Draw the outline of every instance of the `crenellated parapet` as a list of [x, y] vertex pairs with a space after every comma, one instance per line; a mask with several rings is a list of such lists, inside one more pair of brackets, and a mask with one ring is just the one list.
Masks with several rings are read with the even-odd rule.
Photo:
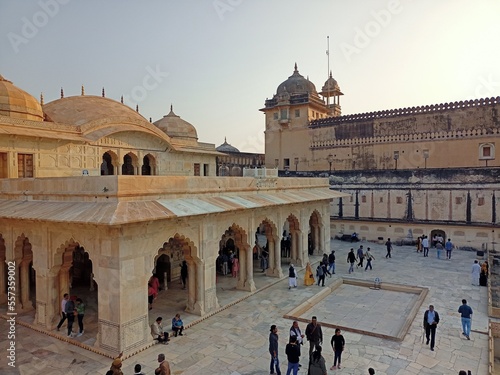
[[309, 127], [312, 128], [326, 127], [354, 122], [359, 122], [399, 116], [406, 116], [426, 114], [467, 109], [469, 108], [491, 106], [500, 104], [500, 96], [496, 97], [478, 99], [455, 102], [443, 103], [432, 105], [409, 107], [379, 111], [362, 113], [335, 117], [330, 117], [311, 121]]

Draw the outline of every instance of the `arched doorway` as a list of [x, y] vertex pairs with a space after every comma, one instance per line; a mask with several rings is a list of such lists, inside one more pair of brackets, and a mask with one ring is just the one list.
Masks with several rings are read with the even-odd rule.
[[430, 234], [429, 241], [429, 245], [430, 243], [431, 247], [435, 247], [436, 245], [436, 240], [442, 240], [443, 247], [446, 242], [446, 233], [444, 230], [440, 229], [433, 229]]
[[322, 226], [321, 216], [317, 210], [314, 210], [311, 215], [309, 221], [308, 246], [308, 254], [311, 255], [315, 254], [320, 256], [324, 252], [323, 245], [322, 230]]
[[36, 299], [34, 297], [36, 289], [36, 284], [34, 279], [30, 277], [33, 272], [32, 261], [33, 263], [33, 257], [32, 246], [28, 238], [23, 234], [16, 239], [14, 252], [17, 268], [16, 272], [19, 281], [17, 283], [19, 290], [16, 296], [17, 302], [15, 307], [19, 306], [23, 310], [28, 310], [36, 308], [36, 304], [31, 301]]
[[[234, 288], [247, 291], [254, 291], [256, 289], [253, 277], [253, 252], [248, 242], [248, 238], [246, 230], [234, 223], [225, 230], [219, 242], [219, 251], [216, 260], [216, 271], [219, 276], [216, 280], [220, 285], [224, 285], [226, 289]], [[225, 275], [226, 277], [222, 280]]]
[[114, 171], [113, 158], [110, 152], [105, 152], [102, 157], [101, 170], [101, 175], [114, 175]]
[[134, 175], [137, 173], [135, 173], [137, 166], [137, 157], [133, 154], [131, 153], [127, 153], [123, 158], [122, 171], [122, 175]]
[[[59, 317], [61, 310], [61, 301], [65, 293], [69, 293], [69, 298], [75, 302], [77, 298], [81, 299], [85, 307], [85, 312], [83, 320], [84, 334], [78, 337], [79, 329], [78, 320], [75, 316], [71, 334], [73, 339], [88, 342], [89, 338], [94, 341], [93, 337], [96, 337], [98, 333], [98, 284], [94, 279], [93, 264], [90, 258], [90, 254], [77, 242], [70, 240], [59, 248], [55, 255], [54, 264], [52, 271], [55, 276], [57, 271], [56, 284], [58, 287], [57, 306], [54, 310]], [[68, 336], [67, 323], [65, 322], [61, 329], [61, 335]]]
[[[156, 276], [160, 283], [160, 287], [157, 298], [152, 305], [150, 317], [156, 318], [157, 314], [161, 312], [163, 307], [173, 301], [179, 301], [183, 305], [178, 307], [192, 313], [201, 313], [203, 309], [200, 301], [203, 300], [201, 288], [198, 287], [198, 283], [202, 283], [202, 280], [200, 260], [196, 257], [196, 250], [192, 241], [179, 234], [175, 234], [158, 250], [154, 258], [154, 267], [152, 271], [152, 275]], [[184, 290], [181, 279], [181, 267], [184, 260], [187, 265], [187, 284]]]
[[265, 273], [267, 276], [282, 277], [283, 275], [281, 264], [281, 247], [280, 236], [281, 234], [274, 223], [267, 218], [262, 221], [258, 227], [259, 232], [256, 236], [258, 240], [262, 244], [265, 237], [265, 244], [261, 249], [261, 263], [265, 263], [262, 260], [266, 260], [267, 266]]
[[143, 163], [141, 169], [141, 174], [144, 175], [155, 175], [155, 161], [154, 157], [150, 154], [147, 154], [147, 155], [143, 157]]

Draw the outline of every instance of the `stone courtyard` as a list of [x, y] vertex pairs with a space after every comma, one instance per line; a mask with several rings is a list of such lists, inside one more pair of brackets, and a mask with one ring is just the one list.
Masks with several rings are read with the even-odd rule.
[[[336, 275], [326, 279], [326, 286], [332, 285], [339, 277], [370, 281], [378, 277], [383, 282], [428, 288], [428, 293], [402, 342], [345, 331], [346, 347], [343, 357], [343, 369], [327, 373], [366, 374], [368, 366], [375, 368], [377, 374], [457, 374], [460, 369], [471, 370], [474, 375], [488, 374], [488, 345], [487, 288], [472, 286], [470, 282], [470, 267], [477, 254], [471, 252], [455, 250], [451, 261], [436, 259], [432, 248], [428, 259], [416, 253], [414, 247], [395, 247], [392, 259], [385, 259], [384, 245], [363, 243], [372, 248], [375, 258], [373, 271], [355, 270], [354, 274], [347, 275], [346, 255], [352, 244], [335, 240], [330, 245], [337, 252]], [[124, 361], [123, 374], [132, 374], [135, 363], [142, 363], [145, 374], [154, 374], [157, 354], [164, 352], [174, 374], [205, 375], [268, 374], [269, 370], [268, 337], [270, 324], [277, 324], [280, 337], [280, 359], [282, 373], [286, 371], [285, 341], [292, 321], [283, 317], [287, 313], [325, 289], [316, 285], [305, 287], [303, 283], [304, 269], [299, 270], [299, 288], [288, 290], [288, 278], [279, 279], [268, 277], [255, 268], [254, 277], [257, 291], [253, 293], [235, 290], [236, 280], [230, 277], [217, 277], [217, 295], [222, 309], [215, 314], [202, 318], [182, 312], [184, 291], [175, 282], [159, 297], [150, 313], [150, 323], [156, 316], [163, 315], [166, 328], [173, 314], [180, 311], [187, 327], [185, 336], [175, 338], [166, 346], [155, 345]], [[5, 354], [0, 363], [0, 374], [105, 374], [111, 363], [110, 359], [55, 338], [59, 332], [53, 331], [49, 335], [17, 325], [17, 367], [13, 370], [6, 367]], [[360, 319], [365, 330], [374, 327], [382, 333], [391, 333], [391, 325], [400, 325], [410, 306], [408, 296], [383, 292], [384, 296], [361, 291], [350, 285], [344, 285], [330, 296], [331, 300], [309, 310], [305, 316], [324, 315], [331, 309], [330, 322], [348, 326]], [[436, 336], [436, 351], [432, 353], [422, 341], [422, 315], [429, 304], [434, 304], [441, 317]], [[461, 334], [460, 318], [457, 310], [462, 298], [466, 298], [474, 311], [471, 340], [465, 340]], [[329, 369], [333, 358], [329, 342], [334, 330], [324, 326], [324, 355]], [[7, 346], [6, 335], [1, 335], [0, 352], [6, 353]], [[302, 358], [301, 374], [307, 374], [307, 360]], [[6, 332], [7, 325], [5, 319], [0, 319], [0, 332]], [[320, 258], [312, 257], [313, 269]], [[283, 272], [287, 276], [287, 265], [283, 262]], [[305, 331], [305, 323], [300, 323], [301, 330]], [[363, 305], [372, 306], [364, 311]]]

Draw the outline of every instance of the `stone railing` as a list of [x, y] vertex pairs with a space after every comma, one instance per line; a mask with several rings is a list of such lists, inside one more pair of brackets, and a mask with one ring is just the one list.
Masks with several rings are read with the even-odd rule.
[[258, 168], [254, 167], [256, 168], [243, 168], [243, 177], [268, 178], [269, 177], [278, 177], [278, 169], [276, 169]]
[[491, 105], [500, 104], [500, 97], [496, 97], [486, 98], [456, 102], [443, 103], [432, 105], [420, 106], [394, 109], [356, 114], [325, 118], [311, 121], [309, 126], [312, 128], [335, 125], [350, 122], [366, 121], [375, 119], [399, 116], [404, 116], [431, 113], [451, 110], [464, 109]]
[[432, 140], [447, 139], [469, 137], [475, 137], [479, 136], [500, 134], [500, 128], [490, 128], [486, 129], [477, 129], [459, 130], [435, 132], [430, 132], [405, 134], [386, 136], [379, 136], [363, 138], [339, 139], [334, 139], [315, 141], [311, 142], [310, 148], [328, 148], [338, 146], [352, 145], [369, 144], [396, 142], [411, 142], [423, 140]]

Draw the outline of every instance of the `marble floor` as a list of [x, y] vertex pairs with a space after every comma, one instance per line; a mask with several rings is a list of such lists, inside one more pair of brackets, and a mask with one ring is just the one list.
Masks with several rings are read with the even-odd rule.
[[[395, 247], [392, 259], [385, 259], [384, 245], [363, 244], [372, 248], [375, 258], [372, 271], [357, 269], [349, 276], [346, 255], [352, 244], [333, 240], [330, 247], [336, 250], [336, 276], [326, 279], [327, 285], [340, 276], [372, 281], [376, 276], [386, 282], [429, 288], [429, 293], [403, 341], [397, 342], [376, 337], [345, 331], [346, 346], [341, 370], [328, 371], [329, 374], [367, 374], [368, 367], [374, 367], [377, 375], [430, 374], [457, 374], [460, 369], [471, 370], [474, 375], [488, 374], [487, 288], [470, 285], [470, 269], [476, 253], [454, 250], [452, 261], [436, 259], [431, 251], [430, 258], [425, 258], [412, 247]], [[174, 374], [199, 375], [248, 375], [269, 373], [268, 337], [270, 325], [275, 324], [279, 327], [281, 371], [286, 372], [285, 342], [292, 322], [282, 316], [322, 290], [316, 285], [305, 287], [302, 282], [304, 271], [299, 271], [299, 287], [289, 290], [287, 277], [280, 280], [264, 276], [257, 268], [254, 276], [258, 291], [253, 294], [235, 290], [236, 280], [230, 277], [218, 277], [217, 296], [221, 306], [229, 306], [210, 318], [199, 321], [199, 317], [182, 312], [186, 293], [177, 283], [171, 283], [168, 290], [161, 293], [150, 313], [151, 322], [157, 315], [168, 319], [180, 311], [186, 323], [194, 323], [182, 337], [173, 338], [169, 345], [156, 345], [124, 361], [123, 374], [133, 374], [134, 364], [141, 363], [145, 374], [154, 374], [157, 355], [164, 352]], [[105, 374], [111, 363], [110, 359], [47, 335], [17, 325], [16, 369], [12, 369], [5, 364], [8, 341], [5, 333], [8, 327], [5, 319], [0, 319], [0, 370], [0, 374], [51, 374], [55, 375], [90, 374]], [[364, 320], [371, 316], [381, 326], [390, 325], [399, 310], [402, 316], [407, 308], [405, 302], [388, 298], [374, 312], [367, 308], [364, 317], [362, 305], [354, 308], [346, 301], [331, 308], [355, 312], [356, 318]], [[428, 304], [434, 304], [441, 317], [436, 336], [436, 349], [433, 353], [422, 341], [422, 316]], [[460, 316], [456, 311], [465, 297], [474, 311], [471, 340], [466, 340], [461, 334]], [[332, 365], [332, 353], [329, 342], [334, 332], [332, 328], [324, 328], [325, 343], [324, 354], [328, 368]], [[90, 327], [80, 339], [90, 342], [96, 336]], [[319, 306], [310, 310], [311, 315], [321, 312]], [[303, 366], [299, 374], [307, 374], [307, 366]], [[354, 319], [350, 314], [344, 312], [345, 319]], [[311, 262], [318, 262], [321, 257], [312, 257]], [[30, 320], [28, 312], [23, 319]], [[285, 276], [287, 266], [283, 263]], [[305, 323], [300, 326], [305, 331]]]

